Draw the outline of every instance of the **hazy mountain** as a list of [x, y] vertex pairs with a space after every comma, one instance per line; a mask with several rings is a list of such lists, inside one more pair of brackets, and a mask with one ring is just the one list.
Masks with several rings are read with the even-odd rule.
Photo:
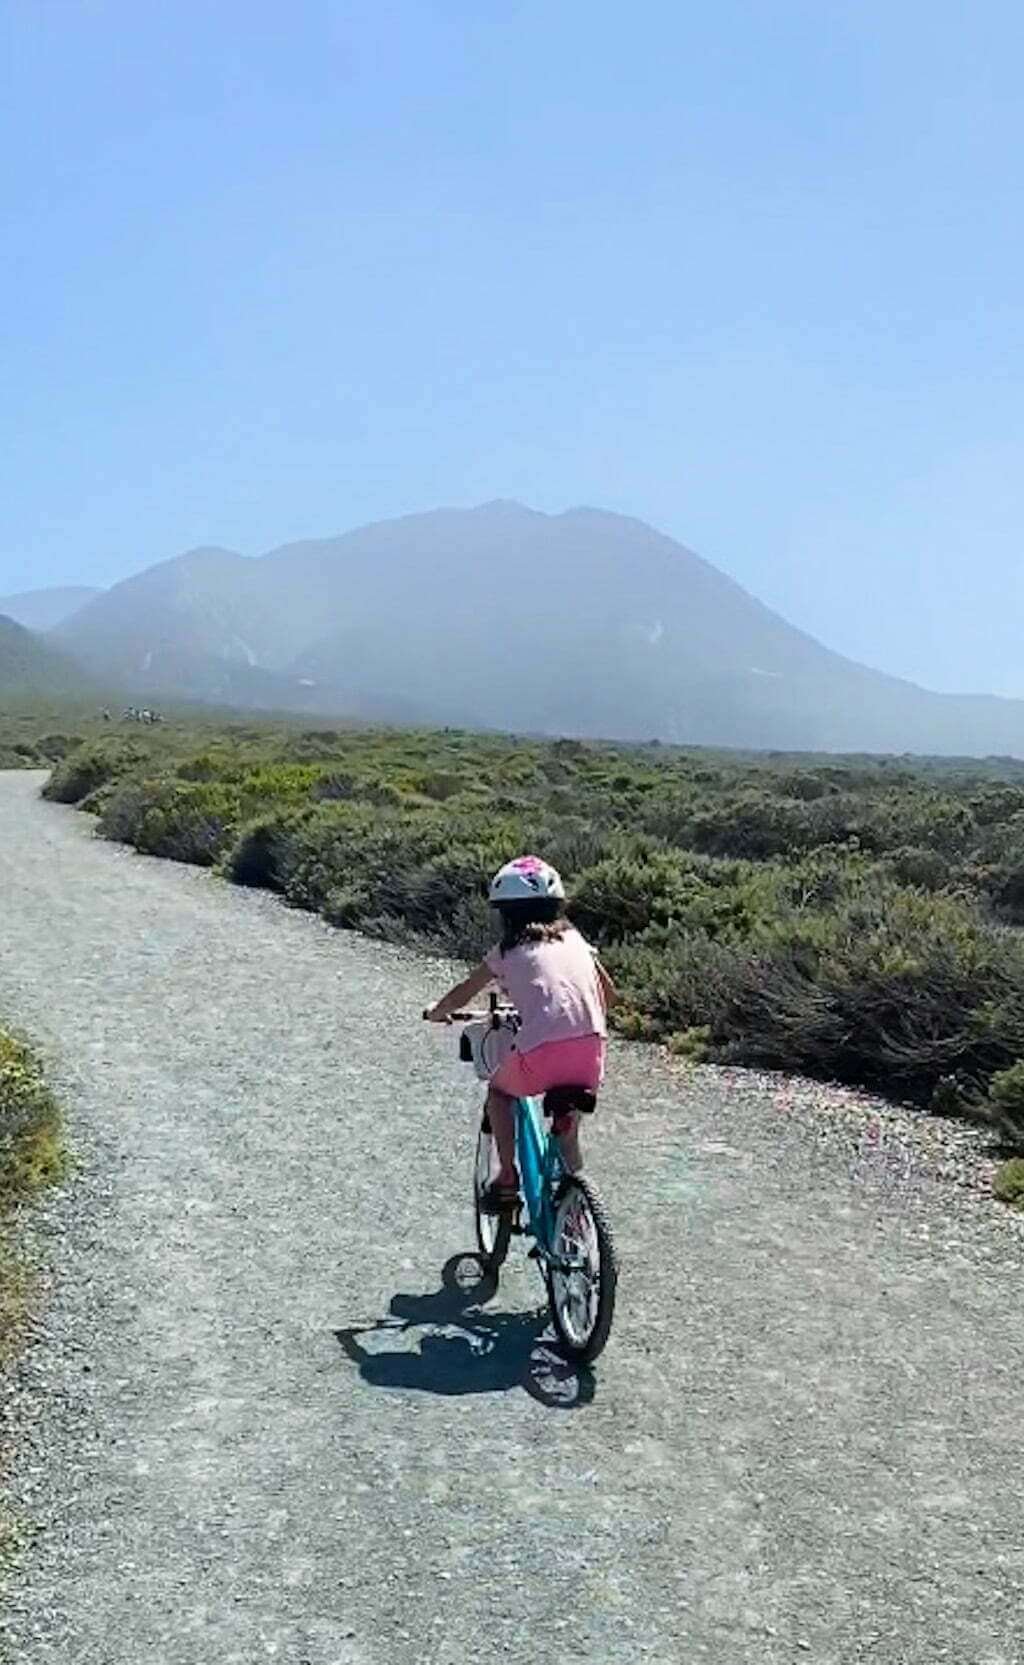
[[937, 695], [852, 663], [790, 625], [699, 556], [637, 520], [588, 508], [549, 517], [513, 503], [494, 503], [469, 511], [444, 510], [382, 522], [330, 539], [289, 545], [254, 560], [223, 549], [196, 550], [150, 569], [93, 600], [62, 627], [59, 635], [83, 660], [140, 688], [164, 693], [384, 717], [592, 735], [787, 749], [1024, 753], [1024, 702]]
[[258, 708], [287, 708], [300, 685], [296, 678], [277, 677], [266, 668], [276, 636], [272, 604], [264, 608], [254, 590], [253, 579], [261, 565], [227, 549], [199, 548], [156, 565], [98, 595], [54, 632], [53, 638], [90, 669], [130, 691], [151, 694], [180, 694], [190, 699]]
[[0, 615], [0, 696], [85, 696], [93, 690], [87, 676], [71, 658], [9, 617]]
[[93, 588], [79, 586], [34, 590], [0, 598], [0, 615], [11, 618], [28, 629], [43, 632], [56, 628], [101, 592]]

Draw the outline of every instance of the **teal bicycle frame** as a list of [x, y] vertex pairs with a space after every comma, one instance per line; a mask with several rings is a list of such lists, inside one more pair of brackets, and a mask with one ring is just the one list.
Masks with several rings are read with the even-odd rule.
[[520, 1097], [514, 1101], [517, 1153], [522, 1194], [526, 1205], [526, 1224], [520, 1229], [535, 1239], [538, 1254], [543, 1261], [564, 1272], [573, 1268], [554, 1252], [554, 1216], [553, 1199], [557, 1185], [565, 1171], [556, 1139], [546, 1127], [540, 1100]]

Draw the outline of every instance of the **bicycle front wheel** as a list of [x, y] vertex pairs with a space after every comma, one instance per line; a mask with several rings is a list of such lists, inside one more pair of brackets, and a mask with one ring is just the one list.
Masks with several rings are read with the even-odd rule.
[[566, 1179], [556, 1200], [552, 1248], [555, 1255], [569, 1265], [563, 1270], [548, 1266], [547, 1277], [551, 1315], [564, 1350], [575, 1361], [588, 1364], [597, 1358], [607, 1343], [613, 1321], [618, 1277], [618, 1262], [607, 1211], [593, 1185], [581, 1175]]
[[474, 1202], [477, 1242], [485, 1271], [496, 1277], [507, 1257], [510, 1242], [512, 1223], [510, 1214], [492, 1215], [482, 1211], [482, 1200], [497, 1168], [495, 1145], [489, 1121], [485, 1115], [482, 1120], [478, 1138], [474, 1174]]

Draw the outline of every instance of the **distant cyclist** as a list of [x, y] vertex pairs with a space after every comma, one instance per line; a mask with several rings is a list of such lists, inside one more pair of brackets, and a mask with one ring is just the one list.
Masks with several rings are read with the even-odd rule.
[[[604, 1078], [608, 1007], [615, 999], [615, 987], [596, 953], [566, 917], [564, 884], [555, 869], [536, 856], [523, 856], [503, 866], [490, 884], [489, 899], [501, 922], [501, 940], [467, 979], [448, 992], [427, 1014], [431, 1021], [444, 1022], [495, 982], [518, 1012], [522, 1021], [507, 1053], [491, 1077], [485, 1108], [494, 1136], [500, 1167], [485, 1199], [488, 1212], [502, 1213], [515, 1207], [519, 1194], [512, 1099], [539, 1096], [555, 1087], [574, 1086], [597, 1092]], [[565, 1165], [571, 1174], [582, 1170], [577, 1114], [557, 1125]]]

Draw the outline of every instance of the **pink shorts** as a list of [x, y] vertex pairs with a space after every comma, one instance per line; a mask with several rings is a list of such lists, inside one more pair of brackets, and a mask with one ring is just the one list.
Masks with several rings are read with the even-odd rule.
[[545, 1043], [525, 1053], [511, 1052], [491, 1078], [493, 1086], [512, 1097], [535, 1097], [557, 1086], [580, 1086], [596, 1092], [603, 1082], [606, 1047], [605, 1039], [597, 1034]]

